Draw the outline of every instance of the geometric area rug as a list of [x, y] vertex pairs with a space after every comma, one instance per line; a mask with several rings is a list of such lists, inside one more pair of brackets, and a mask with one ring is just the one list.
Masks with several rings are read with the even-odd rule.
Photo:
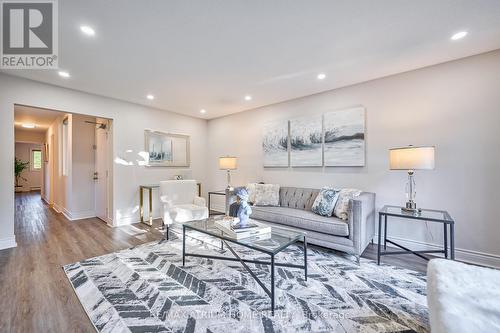
[[[182, 241], [178, 239], [148, 243], [132, 248], [67, 265], [63, 268], [83, 307], [98, 332], [273, 332], [429, 332], [425, 274], [384, 264], [377, 266], [374, 261], [362, 258], [359, 265], [338, 252], [312, 246], [308, 248], [308, 281], [304, 280], [303, 271], [291, 268], [276, 267], [276, 315], [271, 315], [269, 297], [239, 263], [190, 257], [186, 257], [186, 266], [182, 268]], [[230, 252], [222, 251], [204, 236], [197, 239], [187, 237], [186, 246], [190, 252], [231, 256]], [[293, 245], [278, 255], [275, 261], [302, 264], [303, 256], [301, 247]], [[269, 265], [248, 264], [261, 280], [269, 287], [270, 281]], [[244, 258], [268, 260], [264, 254], [234, 245], [235, 250]]]

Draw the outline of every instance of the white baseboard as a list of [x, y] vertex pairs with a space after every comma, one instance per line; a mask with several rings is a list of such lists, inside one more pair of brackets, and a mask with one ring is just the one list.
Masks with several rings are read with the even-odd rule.
[[[139, 218], [136, 216], [130, 216], [128, 217], [121, 217], [120, 219], [116, 219], [116, 224], [112, 225], [114, 227], [118, 227], [126, 225], [137, 224], [135, 223], [140, 223], [140, 218]], [[162, 217], [159, 215], [157, 216], [153, 215], [153, 220], [159, 219]], [[145, 217], [145, 221], [147, 220]]]
[[66, 209], [63, 209], [62, 213], [68, 220], [72, 221], [96, 217], [95, 211], [72, 212], [71, 212]]
[[[477, 251], [470, 250], [458, 248], [455, 248], [455, 260], [496, 268], [500, 268], [500, 255], [490, 254]], [[393, 240], [403, 246], [409, 248], [413, 250], [438, 250], [443, 248], [443, 245], [423, 242], [397, 237], [392, 236], [388, 236], [388, 239]], [[378, 245], [378, 235], [375, 235], [374, 239], [374, 243]], [[436, 253], [431, 255], [440, 257], [444, 257], [443, 254]], [[396, 247], [388, 242], [387, 247]]]
[[58, 205], [59, 204], [53, 203], [52, 207], [57, 213], [61, 213], [63, 212], [63, 208]]
[[15, 240], [15, 236], [13, 234], [13, 236], [5, 238], [0, 239], [0, 250], [16, 247], [17, 247], [17, 244]]

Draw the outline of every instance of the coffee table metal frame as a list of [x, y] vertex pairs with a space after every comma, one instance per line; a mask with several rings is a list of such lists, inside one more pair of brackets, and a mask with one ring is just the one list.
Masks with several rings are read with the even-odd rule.
[[[182, 264], [185, 267], [185, 257], [197, 257], [215, 260], [238, 261], [260, 286], [271, 299], [271, 312], [274, 316], [275, 304], [275, 266], [291, 268], [298, 268], [304, 270], [304, 278], [307, 282], [307, 242], [305, 233], [296, 232], [295, 237], [291, 237], [289, 242], [281, 245], [274, 249], [267, 250], [238, 240], [225, 235], [224, 233], [218, 234], [209, 230], [204, 230], [201, 228], [196, 228], [188, 223], [183, 225]], [[221, 249], [225, 245], [229, 250], [233, 254], [234, 258], [221, 256], [192, 253], [186, 252], [186, 229], [192, 230], [215, 237], [221, 240]], [[304, 260], [304, 265], [275, 262], [275, 256], [289, 246], [298, 242], [303, 242]], [[233, 243], [244, 247], [252, 249], [270, 256], [270, 261], [266, 261], [246, 259], [241, 258], [229, 243]], [[270, 290], [265, 285], [246, 263], [267, 265], [271, 265], [271, 277]], [[291, 232], [290, 230], [273, 226], [271, 230], [283, 230], [287, 232]], [[197, 223], [203, 223], [203, 220]]]

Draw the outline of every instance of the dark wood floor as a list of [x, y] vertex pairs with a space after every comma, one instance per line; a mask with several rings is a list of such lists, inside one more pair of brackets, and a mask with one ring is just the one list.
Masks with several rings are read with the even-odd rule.
[[[101, 220], [94, 218], [71, 222], [48, 207], [40, 198], [39, 192], [16, 194], [15, 232], [18, 247], [0, 251], [0, 332], [94, 332], [93, 327], [77, 298], [62, 269], [63, 265], [112, 252], [151, 241], [160, 239], [162, 235], [158, 229], [139, 224], [117, 228], [110, 228]], [[416, 258], [405, 256], [384, 257], [384, 262], [425, 272], [426, 263]], [[376, 259], [376, 248], [370, 245], [362, 256], [369, 258]]]

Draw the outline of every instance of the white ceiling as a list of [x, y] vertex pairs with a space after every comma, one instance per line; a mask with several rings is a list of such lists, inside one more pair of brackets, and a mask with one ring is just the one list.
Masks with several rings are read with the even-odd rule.
[[[57, 71], [11, 70], [7, 73], [57, 85], [204, 118], [212, 118], [299, 97], [500, 48], [500, 0], [324, 0], [273, 0], [213, 0], [207, 1], [159, 0], [141, 1], [59, 0], [60, 68], [70, 72], [72, 78], [64, 79], [57, 75]], [[78, 28], [84, 23], [96, 29], [96, 36], [92, 38], [82, 34]], [[465, 29], [470, 34], [460, 41], [450, 41], [450, 35]], [[319, 72], [327, 73], [327, 78], [321, 82], [315, 78]], [[156, 100], [150, 101], [144, 97], [149, 93], [155, 94]], [[244, 101], [245, 94], [253, 95], [253, 101]], [[207, 109], [205, 116], [199, 113], [199, 109]]]
[[[56, 111], [19, 105], [14, 105], [14, 124], [15, 129], [19, 129], [27, 131], [45, 132], [56, 119], [66, 113]], [[34, 124], [37, 126], [33, 129], [23, 128], [22, 124]]]

